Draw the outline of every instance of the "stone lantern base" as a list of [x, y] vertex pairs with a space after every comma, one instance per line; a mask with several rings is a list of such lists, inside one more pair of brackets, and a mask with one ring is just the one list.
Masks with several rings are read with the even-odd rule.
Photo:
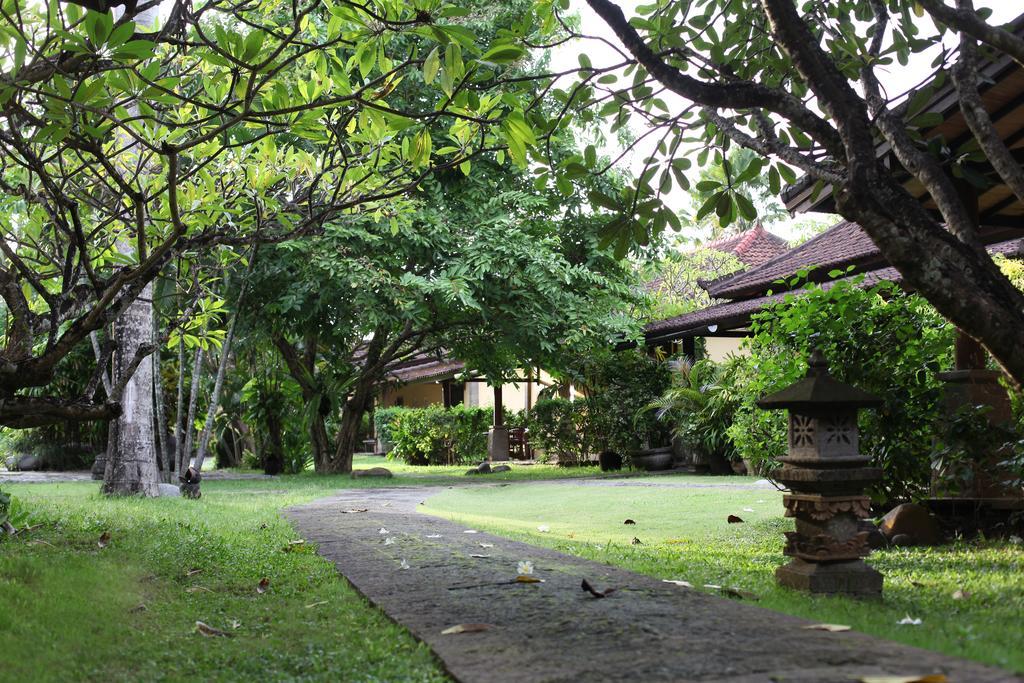
[[883, 578], [881, 574], [862, 560], [835, 562], [809, 562], [795, 557], [788, 564], [778, 568], [775, 574], [779, 585], [818, 594], [840, 594], [858, 597], [880, 597], [882, 592]]

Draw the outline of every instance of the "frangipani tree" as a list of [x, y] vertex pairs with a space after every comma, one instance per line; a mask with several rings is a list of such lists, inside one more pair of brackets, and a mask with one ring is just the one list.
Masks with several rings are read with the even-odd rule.
[[[235, 3], [223, 0], [128, 3], [118, 19], [105, 2], [60, 3], [7, 0], [0, 15], [0, 155], [0, 289], [6, 316], [0, 360], [0, 426], [26, 427], [64, 419], [108, 419], [118, 415], [125, 383], [152, 346], [143, 343], [104, 400], [96, 392], [104, 372], [103, 359], [83, 395], [54, 397], [45, 391], [61, 358], [124, 312], [170, 260], [223, 245], [281, 241], [321, 231], [323, 225], [359, 211], [385, 219], [402, 210], [403, 195], [438, 167], [467, 167], [474, 156], [489, 150], [525, 165], [526, 148], [541, 136], [529, 121], [535, 100], [505, 75], [526, 52], [515, 44], [535, 31], [527, 20], [505, 31], [500, 40], [485, 46], [461, 22], [466, 10], [434, 0], [411, 4], [395, 0], [364, 4], [340, 1]], [[165, 18], [160, 29], [134, 23], [134, 18], [158, 5]], [[398, 109], [389, 103], [413, 81], [419, 90], [414, 104]], [[134, 245], [129, 256], [117, 243]]]

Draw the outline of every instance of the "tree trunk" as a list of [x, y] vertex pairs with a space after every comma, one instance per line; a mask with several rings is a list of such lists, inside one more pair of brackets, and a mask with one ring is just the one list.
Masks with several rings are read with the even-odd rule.
[[203, 429], [200, 435], [194, 466], [196, 473], [194, 480], [194, 487], [189, 487], [189, 497], [200, 498], [200, 491], [201, 473], [213, 427], [223, 385], [226, 368], [231, 349], [238, 312], [236, 308], [221, 348], [221, 355]]
[[[326, 415], [319, 409], [314, 411], [311, 418], [310, 433], [311, 445], [313, 453], [314, 470], [318, 473], [329, 473], [333, 471], [331, 468], [332, 452], [330, 441], [326, 427]], [[321, 397], [321, 402], [327, 401], [326, 397]]]
[[170, 448], [169, 433], [164, 405], [165, 401], [161, 370], [161, 354], [162, 348], [157, 317], [154, 313], [153, 320], [153, 337], [154, 351], [152, 356], [153, 368], [153, 382], [156, 418], [156, 433], [158, 442], [161, 470], [161, 480], [170, 484], [176, 461], [174, 449]]
[[363, 416], [368, 412], [372, 403], [372, 392], [373, 382], [367, 379], [358, 382], [355, 392], [343, 405], [340, 425], [336, 442], [337, 446], [331, 464], [330, 471], [342, 473], [350, 473], [352, 469], [353, 456], [359, 443], [360, 431]]
[[266, 423], [268, 434], [266, 450], [263, 460], [264, 473], [268, 475], [276, 475], [281, 473], [284, 468], [283, 431], [280, 416], [274, 411], [270, 411], [267, 416]]
[[173, 472], [181, 472], [182, 455], [184, 446], [184, 412], [185, 356], [184, 340], [180, 337], [178, 345], [178, 372], [174, 435], [175, 439], [173, 463], [171, 467], [171, 481], [173, 484]]
[[[159, 476], [153, 430], [152, 355], [144, 358], [124, 387], [121, 397], [122, 413], [116, 424], [113, 448], [108, 450], [102, 490], [107, 495], [130, 495], [159, 496]], [[114, 357], [115, 386], [122, 381], [140, 347], [148, 342], [152, 335], [152, 284], [146, 286], [139, 298], [129, 306], [116, 322], [115, 332], [116, 346]]]
[[202, 347], [196, 347], [192, 371], [192, 378], [188, 409], [184, 429], [184, 444], [178, 465], [179, 478], [184, 484], [191, 462], [193, 441], [194, 437], [194, 423], [198, 400], [199, 386], [201, 375]]

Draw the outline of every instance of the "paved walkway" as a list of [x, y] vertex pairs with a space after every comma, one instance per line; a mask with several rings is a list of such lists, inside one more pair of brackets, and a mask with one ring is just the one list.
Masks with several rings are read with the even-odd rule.
[[[319, 544], [319, 553], [335, 563], [339, 571], [373, 603], [431, 647], [454, 678], [462, 682], [561, 681], [652, 681], [754, 683], [856, 682], [865, 676], [946, 673], [951, 683], [1024, 683], [1024, 677], [854, 632], [833, 633], [803, 628], [812, 623], [741, 602], [672, 585], [627, 571], [483, 533], [467, 533], [464, 526], [416, 512], [417, 505], [438, 488], [353, 489], [285, 512], [305, 539]], [[515, 583], [518, 561], [530, 560], [541, 583]], [[489, 624], [488, 630], [444, 635], [442, 631], [457, 624]], [[582, 578], [598, 589], [617, 588], [608, 598], [597, 599], [580, 590]]]

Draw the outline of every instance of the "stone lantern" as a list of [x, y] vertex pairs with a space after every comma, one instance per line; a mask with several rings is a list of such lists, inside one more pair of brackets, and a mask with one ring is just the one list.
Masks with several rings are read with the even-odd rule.
[[772, 478], [785, 486], [789, 491], [784, 497], [786, 516], [795, 518], [795, 531], [786, 533], [787, 541], [784, 553], [793, 559], [775, 572], [780, 585], [818, 593], [846, 594], [860, 596], [877, 596], [881, 594], [883, 580], [881, 575], [861, 559], [869, 553], [868, 532], [861, 529], [861, 520], [869, 516], [870, 500], [863, 492], [868, 485], [881, 479], [882, 469], [868, 466], [869, 457], [859, 454], [857, 410], [881, 405], [879, 398], [836, 380], [829, 374], [826, 360], [819, 350], [814, 350], [810, 357], [807, 376], [793, 385], [761, 399], [757, 405], [764, 409], [785, 409], [789, 411], [788, 454], [779, 459], [783, 466], [772, 472]]

